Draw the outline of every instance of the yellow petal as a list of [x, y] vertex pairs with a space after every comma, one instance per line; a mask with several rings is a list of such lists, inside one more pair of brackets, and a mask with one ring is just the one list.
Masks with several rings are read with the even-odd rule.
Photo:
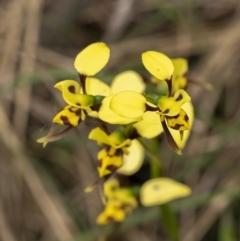
[[90, 132], [88, 137], [89, 139], [97, 141], [98, 143], [110, 145], [110, 143], [108, 135], [102, 130], [98, 127], [94, 129]]
[[174, 69], [172, 61], [165, 55], [161, 53], [153, 51], [148, 51], [142, 54], [142, 61], [146, 69], [155, 77], [160, 80], [170, 80], [173, 74]]
[[109, 59], [110, 55], [110, 50], [108, 46], [104, 43], [100, 42], [96, 43], [94, 43], [88, 46], [79, 53], [76, 58], [74, 64], [75, 69], [81, 74], [88, 76], [92, 76], [99, 72], [107, 63]]
[[62, 81], [61, 81], [56, 84], [55, 84], [54, 88], [56, 88], [60, 90], [62, 92], [69, 92], [73, 94], [79, 94], [80, 92], [80, 88], [81, 88], [79, 84], [79, 83], [74, 80], [64, 80]]
[[111, 94], [111, 90], [109, 86], [105, 83], [98, 79], [93, 77], [88, 77], [86, 80], [86, 93], [90, 95], [97, 96], [95, 95], [108, 96]]
[[119, 173], [125, 175], [131, 175], [135, 173], [139, 170], [142, 165], [144, 158], [144, 149], [140, 142], [135, 139], [134, 140], [133, 139], [129, 148], [128, 147], [129, 153], [128, 155], [124, 154], [123, 157], [123, 165], [116, 171]]
[[145, 182], [141, 188], [140, 193], [140, 198], [142, 205], [147, 206], [158, 205], [166, 203], [178, 198], [183, 197], [190, 195], [191, 191], [189, 187], [185, 185], [168, 178], [155, 178]]
[[142, 78], [137, 72], [130, 70], [129, 71], [125, 71], [121, 73], [116, 76], [115, 77], [111, 85], [111, 89], [113, 94], [119, 93], [119, 92], [128, 90], [130, 91], [134, 91], [139, 93], [143, 93], [145, 90], [146, 86]]
[[140, 118], [144, 112], [146, 108], [146, 106], [145, 108], [146, 101], [145, 97], [138, 93], [131, 91], [124, 91], [114, 95], [110, 103], [110, 109], [120, 116], [132, 119]]
[[81, 111], [81, 109], [75, 107], [69, 106], [67, 106], [54, 117], [53, 122], [56, 123], [63, 125], [75, 126], [79, 125], [79, 124], [83, 117], [84, 118], [85, 118], [85, 114]]
[[189, 130], [184, 131], [183, 139], [181, 140], [179, 131], [169, 128], [169, 130], [172, 136], [179, 147], [181, 149], [183, 149], [190, 134], [191, 129], [194, 119], [194, 110], [193, 106], [191, 102], [186, 102], [182, 107], [182, 108], [186, 113], [189, 119]]
[[143, 120], [140, 121], [133, 125], [133, 126], [141, 136], [149, 139], [153, 138], [157, 136], [163, 132], [163, 129], [161, 124], [160, 117], [158, 113], [154, 112], [146, 111], [142, 116]]
[[107, 97], [102, 101], [102, 103], [101, 107], [98, 113], [99, 118], [104, 121], [111, 124], [123, 124], [123, 125], [131, 123], [137, 121], [141, 119], [141, 117], [134, 119], [126, 118], [119, 115], [118, 115], [110, 109], [110, 103], [114, 95], [111, 95]]
[[171, 59], [174, 67], [173, 77], [175, 78], [179, 78], [186, 74], [188, 70], [188, 63], [186, 59], [182, 58], [177, 58], [175, 59]]

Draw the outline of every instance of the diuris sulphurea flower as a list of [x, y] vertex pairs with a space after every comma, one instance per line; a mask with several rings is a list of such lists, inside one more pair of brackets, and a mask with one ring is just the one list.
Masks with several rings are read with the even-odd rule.
[[[97, 119], [96, 126], [90, 132], [88, 138], [97, 142], [100, 147], [97, 157], [96, 167], [99, 176], [92, 184], [85, 188], [85, 192], [92, 192], [97, 186], [105, 208], [96, 219], [97, 224], [102, 225], [123, 222], [126, 218], [138, 205], [137, 199], [144, 206], [161, 205], [176, 199], [190, 194], [191, 190], [186, 186], [166, 177], [158, 177], [163, 166], [157, 156], [158, 152], [157, 139], [145, 142], [142, 138], [153, 139], [162, 133], [166, 135], [169, 144], [176, 153], [180, 154], [185, 145], [191, 130], [194, 118], [194, 112], [191, 98], [184, 89], [187, 84], [186, 74], [188, 70], [188, 62], [183, 58], [171, 59], [162, 53], [154, 51], [148, 51], [142, 54], [142, 63], [152, 77], [152, 82], [147, 83], [160, 87], [163, 82], [166, 88], [160, 91], [156, 88], [154, 93], [146, 93], [146, 79], [133, 70], [128, 70], [117, 74], [110, 85], [94, 76], [105, 67], [110, 57], [110, 49], [105, 43], [99, 42], [91, 44], [82, 50], [75, 58], [74, 66], [80, 78], [80, 82], [70, 79], [63, 80], [55, 84], [55, 88], [59, 90], [66, 105], [62, 110], [57, 113], [53, 119], [54, 124], [47, 135], [37, 140], [45, 146], [49, 142], [58, 140], [70, 130], [76, 127], [88, 117]], [[151, 178], [142, 185], [130, 190], [131, 189], [122, 186], [129, 184], [126, 176], [132, 175], [140, 170], [145, 171], [144, 161], [151, 166]], [[57, 128], [62, 126], [65, 127], [57, 133]], [[145, 160], [145, 152], [149, 158]]]
[[111, 179], [107, 181], [106, 181], [104, 185], [104, 195], [106, 199], [105, 207], [102, 213], [98, 216], [97, 221], [98, 225], [103, 225], [107, 224], [111, 222], [120, 222], [124, 221], [127, 215], [132, 212], [132, 210], [136, 208], [138, 204], [136, 199], [132, 194], [130, 190], [126, 188], [121, 188], [117, 179]]
[[[98, 152], [98, 160], [97, 165], [100, 178], [101, 177], [108, 175], [115, 172], [119, 169], [119, 172], [127, 175], [132, 174], [138, 170], [142, 164], [144, 155], [142, 146], [137, 141], [127, 138], [124, 134], [122, 130], [117, 130], [108, 135], [98, 127], [91, 131], [89, 135], [89, 139], [97, 141], [98, 145], [104, 146], [104, 148]], [[133, 160], [127, 156], [132, 156]], [[130, 155], [134, 153], [134, 156]]]
[[[98, 42], [88, 46], [79, 53], [76, 58], [74, 64], [75, 68], [79, 74], [80, 79], [82, 86], [79, 85], [76, 81], [72, 80], [64, 80], [56, 84], [54, 87], [61, 91], [63, 98], [68, 105], [56, 115], [53, 119], [53, 123], [69, 126], [62, 131], [58, 133], [54, 133], [55, 125], [51, 130], [46, 136], [38, 139], [37, 142], [42, 143], [45, 147], [48, 142], [57, 140], [61, 138], [67, 131], [76, 126], [80, 124], [85, 118], [86, 114], [92, 111], [91, 107], [99, 104], [99, 100], [101, 102], [102, 98], [101, 96], [93, 95], [90, 92], [86, 95], [86, 82], [90, 78], [101, 70], [107, 63], [109, 59], [110, 55], [110, 50], [108, 46], [104, 43]], [[100, 81], [95, 81], [96, 84], [95, 87], [96, 90], [100, 85], [100, 91], [102, 91], [102, 87], [104, 84]]]

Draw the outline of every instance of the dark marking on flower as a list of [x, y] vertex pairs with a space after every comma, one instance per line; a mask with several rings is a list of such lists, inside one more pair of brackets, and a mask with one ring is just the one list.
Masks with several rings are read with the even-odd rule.
[[81, 110], [79, 109], [75, 111], [76, 116], [81, 117]]
[[167, 138], [169, 144], [175, 152], [179, 153], [180, 150], [178, 146], [172, 136], [166, 124], [165, 120], [161, 121], [163, 129], [164, 129], [164, 132]]
[[113, 165], [109, 165], [105, 168], [108, 170], [112, 172], [114, 172], [119, 168], [117, 166]]
[[111, 216], [108, 216], [107, 219], [109, 222], [116, 222], [115, 218]]
[[117, 149], [114, 156], [122, 156], [123, 154], [123, 153], [122, 149]]
[[175, 124], [175, 125], [170, 128], [172, 128], [176, 130], [178, 130], [183, 126], [185, 125], [182, 124]]
[[176, 101], [179, 101], [183, 99], [183, 95], [182, 94], [178, 94], [180, 95], [176, 98]]
[[170, 79], [171, 80], [165, 80], [168, 86], [168, 96], [169, 98], [172, 94], [172, 75]]
[[189, 121], [189, 117], [186, 115], [185, 114], [184, 119], [187, 123]]
[[81, 104], [80, 103], [76, 103], [77, 106], [81, 106]]
[[179, 94], [176, 100], [177, 101], [179, 101], [183, 99], [183, 95], [181, 94]]
[[171, 120], [174, 119], [178, 119], [180, 115], [178, 114], [175, 116], [166, 116], [166, 118]]
[[60, 118], [63, 122], [64, 125], [72, 126], [72, 125], [69, 120], [67, 116], [61, 116]]
[[181, 142], [183, 139], [184, 135], [184, 131], [180, 131], [180, 136]]
[[86, 80], [87, 76], [83, 74], [79, 73], [79, 75], [80, 81], [82, 86], [83, 94], [86, 94]]
[[98, 160], [97, 162], [98, 168], [101, 168], [102, 166], [102, 160]]
[[158, 107], [154, 107], [150, 106], [147, 104], [145, 104], [145, 107], [146, 111], [158, 111], [159, 110]]
[[169, 111], [171, 110], [167, 109], [162, 113], [165, 114], [169, 113]]
[[76, 94], [76, 91], [75, 86], [72, 85], [68, 87], [69, 92], [74, 93], [72, 94]]
[[69, 110], [71, 113], [74, 113], [74, 110], [73, 112], [72, 107], [70, 107]]

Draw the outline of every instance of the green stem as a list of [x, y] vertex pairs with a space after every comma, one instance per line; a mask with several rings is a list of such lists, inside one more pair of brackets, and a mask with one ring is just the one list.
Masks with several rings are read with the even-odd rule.
[[[179, 240], [179, 236], [178, 225], [177, 220], [172, 210], [168, 204], [164, 204], [159, 206], [160, 211], [161, 213], [161, 217], [163, 221], [164, 225], [172, 240], [177, 241]], [[154, 178], [161, 177], [162, 175], [162, 169], [161, 160], [157, 157], [158, 149], [159, 144], [156, 138], [154, 139], [153, 139], [151, 144], [151, 148], [148, 147], [148, 148], [144, 146], [147, 151], [149, 152], [148, 155], [150, 158], [151, 177]]]

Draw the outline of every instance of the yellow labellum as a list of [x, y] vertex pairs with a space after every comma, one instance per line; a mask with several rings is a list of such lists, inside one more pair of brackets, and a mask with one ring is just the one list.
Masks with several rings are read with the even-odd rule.
[[109, 59], [110, 55], [110, 50], [108, 46], [104, 43], [100, 42], [96, 43], [94, 43], [88, 46], [79, 53], [76, 58], [74, 64], [75, 69], [81, 74], [88, 76], [92, 76], [99, 72], [107, 63]]
[[80, 123], [81, 120], [84, 120], [85, 116], [85, 115], [82, 110], [76, 107], [68, 106], [67, 106], [54, 117], [53, 122], [56, 123], [63, 125], [67, 125], [76, 126]]
[[140, 200], [143, 206], [150, 206], [163, 204], [171, 201], [175, 199], [187, 196], [191, 194], [191, 189], [187, 186], [183, 184], [177, 182], [171, 179], [167, 178], [156, 178], [148, 181], [144, 183], [140, 190]]
[[142, 54], [142, 60], [143, 64], [148, 71], [155, 77], [160, 80], [170, 80], [173, 74], [174, 68], [172, 61], [165, 55], [159, 52], [152, 51], [148, 51]]

